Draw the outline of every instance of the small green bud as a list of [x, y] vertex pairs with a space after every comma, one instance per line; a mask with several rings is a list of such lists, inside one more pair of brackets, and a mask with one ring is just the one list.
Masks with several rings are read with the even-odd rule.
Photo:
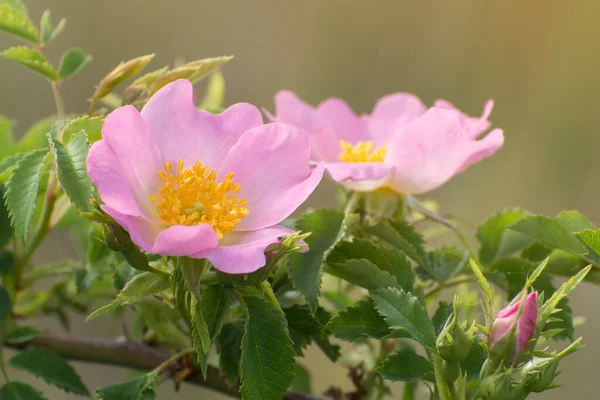
[[511, 374], [511, 370], [508, 371], [488, 376], [481, 381], [479, 391], [482, 400], [502, 400], [511, 399], [511, 393], [513, 392], [513, 388]]
[[549, 389], [552, 385], [558, 368], [559, 358], [555, 357], [535, 357], [524, 366], [521, 373], [522, 379], [522, 384], [530, 390], [530, 391], [538, 393]]
[[114, 224], [107, 225], [104, 225], [104, 236], [106, 245], [112, 250], [122, 252], [126, 259], [126, 260], [133, 268], [146, 271], [149, 270], [148, 258], [131, 240], [130, 235], [120, 225]]
[[453, 384], [457, 380], [461, 373], [461, 369], [460, 362], [456, 361], [457, 362], [449, 362], [443, 359], [442, 364], [442, 377], [447, 384]]
[[459, 362], [465, 359], [469, 354], [471, 347], [471, 339], [464, 330], [460, 326], [458, 322], [459, 306], [459, 301], [457, 298], [454, 303], [454, 312], [448, 319], [444, 327], [438, 336], [436, 342], [436, 348], [441, 357], [446, 361], [453, 363]]

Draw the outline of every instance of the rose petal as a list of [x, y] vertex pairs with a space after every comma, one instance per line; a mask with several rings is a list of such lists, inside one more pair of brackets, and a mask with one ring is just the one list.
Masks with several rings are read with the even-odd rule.
[[272, 121], [273, 122], [281, 122], [293, 125], [308, 132], [312, 130], [316, 110], [296, 96], [292, 91], [279, 91], [275, 96], [275, 111], [276, 115]]
[[376, 104], [371, 115], [368, 119], [368, 126], [370, 135], [376, 147], [382, 146], [386, 142], [388, 142], [395, 133], [398, 128], [405, 125], [426, 112], [427, 108], [418, 97], [408, 93], [398, 93], [382, 97]]
[[187, 80], [182, 79], [169, 84], [161, 89], [150, 99], [141, 112], [151, 134], [160, 149], [164, 162], [170, 162], [175, 165], [178, 160], [183, 160], [185, 165], [191, 167], [197, 160], [213, 169], [217, 169], [230, 148], [235, 144], [243, 133], [252, 128], [262, 124], [262, 116], [257, 108], [249, 104], [242, 103], [231, 106], [221, 114], [212, 114], [206, 111], [197, 110], [194, 104], [192, 84]]
[[503, 145], [503, 135], [501, 130], [496, 130], [482, 140], [476, 141], [466, 137], [458, 112], [435, 107], [430, 109], [421, 117], [401, 128], [388, 146], [385, 162], [395, 167], [391, 185], [397, 191], [407, 194], [418, 194], [437, 188], [456, 174], [462, 171], [472, 164], [497, 151]]
[[519, 318], [517, 327], [518, 331], [518, 353], [522, 353], [525, 349], [529, 341], [533, 336], [537, 321], [538, 306], [537, 297], [537, 292], [533, 292], [528, 294], [525, 300], [521, 314]]
[[171, 256], [190, 256], [200, 251], [212, 248], [217, 246], [219, 239], [212, 227], [208, 224], [202, 224], [189, 226], [183, 225], [175, 225], [168, 228], [159, 233], [155, 240], [154, 244], [151, 251], [153, 253]]
[[434, 105], [436, 107], [451, 110], [458, 112], [461, 122], [465, 129], [465, 133], [468, 138], [474, 139], [487, 130], [491, 124], [488, 119], [491, 114], [494, 104], [493, 100], [489, 100], [485, 103], [483, 112], [481, 117], [471, 117], [462, 112], [451, 103], [445, 100], [437, 100]]
[[195, 258], [205, 258], [209, 260], [215, 268], [223, 272], [234, 274], [250, 273], [255, 271], [264, 266], [266, 262], [266, 258], [264, 252], [268, 245], [279, 242], [278, 238], [285, 236], [293, 232], [292, 230], [281, 226], [273, 226], [268, 228], [247, 232], [231, 232], [227, 233], [221, 242], [218, 247], [213, 248], [202, 251], [192, 256]]
[[313, 129], [317, 131], [329, 131], [329, 134], [338, 139], [338, 145], [340, 140], [344, 140], [354, 144], [360, 141], [367, 141], [371, 139], [367, 130], [367, 121], [354, 113], [354, 112], [343, 100], [335, 98], [330, 98], [321, 103], [317, 108], [315, 116], [316, 120]]
[[219, 170], [218, 179], [222, 181], [227, 173], [235, 173], [233, 180], [241, 186], [241, 191], [236, 195], [239, 199], [247, 197], [250, 214], [245, 216], [234, 229], [239, 230], [257, 230], [277, 224], [287, 217], [306, 200], [320, 182], [324, 169], [323, 165], [319, 165], [311, 172], [309, 165], [310, 144], [307, 133], [290, 125], [275, 123], [255, 128], [245, 133], [227, 155]]
[[334, 180], [343, 184], [352, 190], [359, 191], [372, 191], [387, 185], [387, 178], [390, 172], [391, 167], [383, 163], [375, 162], [369, 163], [338, 163], [326, 164], [325, 168]]
[[102, 205], [101, 208], [129, 233], [132, 241], [144, 251], [151, 252], [156, 237], [164, 227], [150, 222], [142, 218], [123, 214], [108, 205]]

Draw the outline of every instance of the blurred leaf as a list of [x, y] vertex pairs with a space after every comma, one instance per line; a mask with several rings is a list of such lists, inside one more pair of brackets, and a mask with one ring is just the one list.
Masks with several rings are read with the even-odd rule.
[[[2, 30], [17, 36], [30, 42], [36, 44], [39, 42], [38, 33], [36, 28], [25, 12], [23, 12], [24, 8], [20, 10], [16, 7], [8, 5], [6, 5], [4, 1], [0, 3], [0, 30]], [[14, 0], [12, 3], [17, 4]]]
[[52, 33], [48, 41], [50, 41], [54, 39], [62, 33], [66, 25], [66, 21], [67, 22], [65, 18], [62, 18], [56, 26], [52, 32]]
[[[480, 243], [481, 247], [479, 254], [481, 262], [486, 265], [491, 263], [500, 256], [508, 254], [514, 250], [507, 244], [512, 243], [524, 237], [522, 235], [507, 229], [508, 227], [527, 216], [527, 215], [522, 209], [506, 209], [498, 212], [484, 222], [477, 230], [476, 236]], [[509, 247], [511, 250], [503, 250], [503, 247]], [[513, 238], [512, 235], [517, 235], [517, 238]]]
[[14, 139], [14, 122], [7, 118], [0, 115], [0, 161], [9, 156], [13, 153]]
[[327, 263], [339, 263], [344, 262], [350, 259], [365, 259], [376, 265], [380, 270], [388, 272], [391, 276], [396, 278], [397, 283], [399, 287], [408, 292], [413, 290], [415, 275], [411, 265], [405, 254], [394, 248], [383, 247], [375, 245], [372, 241], [355, 238], [351, 242], [343, 241], [338, 244], [327, 258]]
[[5, 194], [6, 204], [11, 218], [11, 222], [14, 229], [16, 237], [23, 243], [27, 243], [27, 237], [36, 207], [36, 199], [39, 189], [42, 169], [48, 153], [44, 148], [27, 153], [18, 163], [12, 175], [7, 184], [7, 190]]
[[369, 337], [377, 339], [381, 339], [389, 334], [388, 326], [382, 316], [377, 312], [371, 299], [366, 299], [357, 303], [355, 307], [349, 308], [331, 319], [326, 327], [338, 338], [347, 341], [355, 341], [360, 339]]
[[211, 341], [214, 341], [219, 334], [226, 316], [233, 302], [233, 289], [231, 285], [211, 285], [204, 290], [202, 294], [201, 308], [208, 327]]
[[85, 133], [90, 144], [91, 144], [101, 139], [101, 130], [104, 120], [104, 118], [83, 116], [76, 118], [70, 120], [64, 128], [62, 134], [62, 142], [69, 145], [73, 137], [77, 136], [78, 134]]
[[415, 353], [412, 349], [406, 347], [401, 350], [393, 354], [383, 361], [381, 365], [376, 368], [377, 372], [385, 378], [394, 382], [402, 381], [403, 382], [407, 382], [417, 380], [422, 378], [427, 374], [433, 372], [433, 365], [429, 360]]
[[5, 287], [0, 286], [0, 321], [2, 321], [6, 319], [9, 315], [12, 307], [12, 305], [9, 294], [8, 293], [4, 288]]
[[47, 400], [47, 398], [39, 391], [33, 387], [25, 383], [17, 381], [12, 381], [4, 384], [0, 389], [0, 399], [5, 400]]
[[326, 209], [322, 209], [305, 214], [296, 221], [294, 229], [313, 233], [304, 241], [309, 245], [310, 251], [303, 253], [294, 253], [289, 255], [287, 261], [289, 275], [295, 288], [306, 300], [312, 311], [316, 312], [320, 290], [324, 261], [333, 247], [342, 237], [348, 226], [353, 224], [356, 219], [352, 216], [345, 217], [342, 212]]
[[309, 371], [300, 364], [296, 362], [296, 367], [295, 376], [292, 382], [291, 387], [293, 390], [301, 393], [305, 393], [310, 394], [311, 392], [311, 375]]
[[28, 16], [28, 12], [27, 8], [23, 2], [22, 0], [0, 0], [0, 5], [4, 5], [9, 7], [16, 11], [17, 12], [25, 16]]
[[303, 356], [303, 349], [312, 342], [313, 335], [320, 335], [322, 328], [319, 322], [311, 312], [307, 305], [297, 305], [297, 304], [283, 310], [287, 319], [290, 336], [294, 343], [294, 348], [297, 356]]
[[24, 370], [37, 377], [44, 379], [47, 383], [60, 388], [66, 391], [85, 396], [89, 396], [89, 392], [74, 369], [70, 366], [68, 362], [53, 352], [49, 350], [41, 348], [31, 348], [15, 355], [9, 362], [12, 367]]
[[[16, 46], [3, 51], [0, 55], [8, 59], [14, 60], [27, 67], [41, 74], [52, 81], [56, 81], [59, 77], [58, 74], [44, 56], [43, 54], [36, 50], [25, 46]], [[1, 14], [0, 19], [1, 21]]]
[[223, 325], [221, 333], [218, 338], [219, 355], [219, 363], [221, 374], [226, 380], [231, 387], [239, 381], [239, 373], [240, 367], [242, 338], [244, 334], [244, 323], [240, 321], [237, 322]]
[[453, 303], [449, 303], [444, 301], [440, 301], [438, 308], [432, 319], [433, 324], [435, 328], [436, 336], [440, 333], [444, 326], [446, 322], [452, 313], [453, 311]]
[[211, 76], [205, 93], [204, 98], [200, 106], [201, 109], [212, 110], [219, 110], [222, 106], [225, 93], [225, 82], [223, 74], [220, 70], [216, 70]]
[[177, 310], [162, 302], [152, 300], [150, 301], [139, 302], [136, 306], [136, 312], [140, 312], [143, 316], [143, 319], [148, 328], [154, 331], [158, 340], [165, 346], [169, 346], [175, 349], [186, 348], [190, 347], [190, 340], [189, 333], [184, 333], [180, 328], [181, 318]]
[[7, 250], [1, 249], [0, 250], [0, 275], [5, 275], [12, 271], [14, 267], [14, 257], [12, 252]]
[[223, 56], [221, 57], [209, 58], [190, 62], [167, 72], [153, 81], [149, 86], [147, 90], [149, 98], [153, 95], [160, 89], [170, 83], [180, 79], [187, 79], [193, 83], [202, 79], [215, 70], [220, 66], [234, 58], [231, 56]]
[[545, 246], [539, 243], [535, 242], [528, 247], [523, 250], [521, 254], [522, 258], [526, 259], [533, 262], [539, 262], [545, 259], [551, 254], [552, 250]]
[[435, 250], [429, 254], [429, 261], [434, 278], [438, 281], [442, 283], [454, 277], [463, 270], [468, 260], [469, 256], [468, 252], [459, 249], [455, 247], [448, 247], [444, 246]]
[[487, 357], [484, 349], [480, 340], [476, 339], [471, 342], [471, 347], [469, 352], [466, 358], [460, 363], [462, 371], [467, 374], [467, 381], [475, 380], [479, 379], [480, 372], [483, 365]]
[[51, 11], [47, 9], [43, 12], [40, 23], [40, 35], [41, 43], [47, 43], [51, 38], [53, 29], [51, 15]]
[[[13, 236], [13, 230], [11, 226], [9, 214], [8, 210], [5, 203], [6, 199], [4, 187], [0, 184], [0, 250], [5, 247]], [[5, 267], [0, 266], [0, 271], [6, 271]], [[0, 262], [5, 262], [4, 258], [0, 257]], [[12, 254], [11, 257], [12, 260]]]
[[92, 196], [93, 186], [87, 173], [86, 165], [86, 161], [89, 148], [86, 135], [82, 132], [73, 137], [67, 147], [57, 140], [49, 137], [50, 146], [56, 160], [58, 179], [65, 192], [78, 211], [91, 211], [90, 197]]
[[42, 334], [43, 332], [31, 327], [25, 326], [21, 326], [23, 327], [19, 327], [12, 331], [10, 333], [6, 338], [6, 343], [11, 344], [19, 344], [27, 342], [36, 337]]
[[[26, 153], [17, 153], [12, 156], [7, 157], [0, 161], [0, 182], [8, 180], [13, 170], [21, 159], [25, 156]], [[2, 202], [5, 203], [5, 197]]]
[[364, 259], [358, 260], [349, 260], [343, 263], [328, 264], [327, 271], [330, 274], [343, 279], [353, 284], [364, 288], [368, 290], [375, 290], [380, 288], [393, 287], [397, 287], [396, 279], [386, 272], [382, 271], [375, 265], [369, 261]]
[[150, 85], [157, 79], [163, 75], [168, 71], [169, 67], [163, 67], [163, 68], [147, 73], [138, 78], [130, 85], [124, 90], [123, 95], [123, 102], [129, 104], [133, 103], [148, 87]]
[[402, 221], [384, 221], [374, 226], [366, 228], [367, 232], [394, 246], [403, 252], [425, 270], [431, 273], [431, 269], [429, 264], [427, 255], [424, 249], [424, 241], [422, 236], [410, 225]]
[[434, 326], [426, 311], [415, 296], [409, 293], [393, 288], [380, 289], [371, 293], [375, 306], [378, 311], [385, 319], [391, 329], [406, 331], [411, 337], [424, 346], [429, 349], [435, 349], [435, 342], [436, 338]]
[[67, 78], [75, 74], [84, 67], [87, 63], [91, 61], [92, 57], [79, 48], [72, 48], [63, 54], [60, 62], [58, 74], [61, 79]]
[[49, 116], [37, 122], [28, 129], [20, 140], [15, 146], [15, 152], [28, 152], [36, 149], [47, 148], [48, 146], [47, 134], [51, 131], [54, 125], [57, 121], [55, 116]]
[[86, 322], [97, 317], [113, 311], [121, 306], [138, 302], [151, 295], [162, 292], [170, 287], [170, 281], [162, 275], [155, 274], [151, 272], [143, 272], [134, 276], [132, 280], [127, 283], [123, 289], [111, 303], [95, 311], [87, 317]]
[[29, 289], [18, 292], [14, 302], [13, 311], [16, 315], [23, 316], [29, 316], [39, 314], [42, 307], [49, 299], [49, 293], [44, 290], [38, 290]]
[[293, 343], [289, 336], [286, 319], [282, 311], [269, 301], [256, 293], [246, 293], [243, 298], [248, 314], [245, 326], [245, 332], [242, 342], [241, 377], [242, 385], [240, 391], [244, 400], [281, 400], [291, 383], [295, 373], [295, 365]]
[[157, 377], [158, 376], [151, 372], [133, 378], [125, 382], [120, 383], [99, 388], [95, 393], [95, 397], [100, 400], [156, 400], [156, 395], [154, 388]]

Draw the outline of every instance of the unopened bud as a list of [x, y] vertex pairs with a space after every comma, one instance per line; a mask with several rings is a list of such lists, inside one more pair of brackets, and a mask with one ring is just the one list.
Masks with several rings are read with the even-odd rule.
[[458, 321], [458, 316], [460, 311], [459, 300], [455, 298], [454, 307], [454, 312], [448, 319], [444, 327], [438, 336], [436, 342], [436, 348], [441, 357], [445, 360], [451, 363], [456, 363], [465, 359], [469, 354], [471, 347], [471, 339], [459, 324]]
[[533, 392], [541, 392], [547, 390], [552, 386], [554, 379], [557, 374], [557, 370], [559, 361], [559, 357], [535, 357], [524, 366], [522, 370], [522, 384], [528, 389]]
[[511, 393], [513, 390], [511, 371], [507, 371], [501, 373], [488, 376], [481, 381], [479, 391], [481, 399], [486, 400], [502, 400], [511, 399]]

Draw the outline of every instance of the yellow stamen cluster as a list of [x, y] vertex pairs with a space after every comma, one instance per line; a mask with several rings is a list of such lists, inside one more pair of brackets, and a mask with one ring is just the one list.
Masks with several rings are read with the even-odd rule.
[[359, 141], [355, 146], [350, 143], [342, 140], [340, 143], [342, 150], [338, 157], [342, 161], [351, 163], [364, 162], [383, 162], [386, 154], [387, 144], [380, 148], [373, 150], [374, 146], [373, 141]]
[[245, 215], [249, 214], [249, 210], [245, 207], [248, 202], [246, 198], [238, 200], [235, 194], [241, 190], [240, 185], [233, 182], [234, 173], [227, 174], [223, 182], [217, 184], [216, 179], [217, 172], [197, 162], [190, 168], [184, 168], [184, 162], [179, 159], [176, 171], [172, 171], [172, 164], [168, 162], [164, 164], [164, 171], [159, 171], [159, 176], [163, 184], [158, 193], [150, 196], [151, 200], [156, 203], [156, 208], [161, 219], [170, 225], [194, 225], [204, 223], [210, 224], [221, 239], [225, 233], [232, 230]]

